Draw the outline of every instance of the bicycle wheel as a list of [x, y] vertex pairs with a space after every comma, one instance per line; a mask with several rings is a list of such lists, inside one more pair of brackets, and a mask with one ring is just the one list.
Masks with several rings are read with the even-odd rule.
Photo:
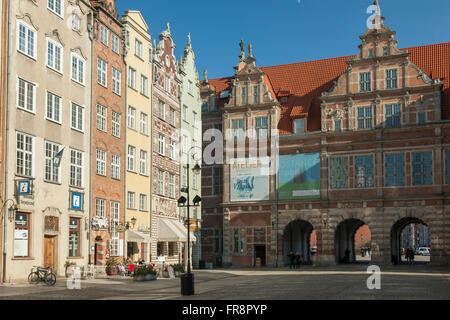
[[28, 282], [31, 284], [36, 284], [38, 283], [40, 279], [39, 280], [39, 276], [37, 272], [31, 272], [28, 277]]
[[49, 286], [54, 286], [56, 282], [56, 275], [54, 273], [50, 273], [45, 276], [45, 283]]

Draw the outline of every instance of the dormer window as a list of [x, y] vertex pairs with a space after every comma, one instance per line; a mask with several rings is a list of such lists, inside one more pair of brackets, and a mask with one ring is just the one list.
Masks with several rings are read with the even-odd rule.
[[373, 48], [369, 48], [368, 51], [368, 57], [371, 58], [374, 56], [374, 49]]
[[247, 91], [246, 89], [248, 88], [244, 87], [241, 87], [241, 97], [242, 105], [248, 104], [247, 103]]
[[366, 92], [371, 91], [371, 72], [362, 72], [364, 73], [360, 73], [360, 92]]
[[305, 119], [295, 119], [293, 124], [294, 126], [294, 134], [304, 134], [305, 132]]
[[259, 94], [258, 86], [253, 86], [253, 100], [254, 104], [258, 104], [259, 102], [259, 96], [258, 92]]

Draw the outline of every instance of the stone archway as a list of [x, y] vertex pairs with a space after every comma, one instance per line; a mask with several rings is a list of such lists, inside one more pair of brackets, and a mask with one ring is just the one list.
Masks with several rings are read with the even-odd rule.
[[410, 216], [412, 217], [405, 217], [398, 220], [394, 223], [391, 232], [391, 262], [394, 264], [402, 264], [402, 257], [405, 253], [402, 253], [401, 238], [402, 231], [406, 228], [405, 227], [411, 224], [418, 224], [423, 225], [429, 227], [424, 221], [419, 218]]
[[297, 251], [301, 255], [303, 264], [312, 264], [311, 256], [310, 243], [311, 235], [314, 229], [313, 225], [309, 222], [304, 220], [299, 219], [289, 223], [284, 229], [283, 236], [283, 257], [284, 265], [289, 264], [289, 260], [287, 256], [292, 250], [295, 254]]
[[355, 235], [358, 229], [367, 224], [363, 221], [355, 218], [350, 218], [342, 221], [337, 225], [335, 232], [335, 237], [334, 241], [335, 245], [335, 263], [356, 263], [355, 240]]

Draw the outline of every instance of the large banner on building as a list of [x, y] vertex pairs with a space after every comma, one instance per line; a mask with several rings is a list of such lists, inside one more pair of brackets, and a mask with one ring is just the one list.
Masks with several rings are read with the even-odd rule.
[[260, 158], [249, 158], [231, 159], [230, 166], [230, 198], [232, 202], [245, 201], [250, 201], [269, 200], [270, 192], [269, 178], [270, 178], [270, 157], [262, 157]]
[[312, 153], [310, 154], [303, 154], [281, 155], [279, 158], [279, 200], [289, 200], [311, 198], [320, 198], [320, 157], [319, 153]]

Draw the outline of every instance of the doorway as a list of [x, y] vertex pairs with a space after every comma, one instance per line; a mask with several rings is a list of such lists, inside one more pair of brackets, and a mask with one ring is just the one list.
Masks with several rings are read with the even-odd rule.
[[261, 260], [261, 266], [265, 266], [266, 264], [266, 246], [264, 245], [255, 245], [254, 249], [255, 257], [254, 256], [255, 266], [257, 258], [260, 258]]
[[44, 267], [47, 268], [51, 268], [54, 272], [55, 270], [55, 250], [56, 236], [45, 236], [44, 239]]

